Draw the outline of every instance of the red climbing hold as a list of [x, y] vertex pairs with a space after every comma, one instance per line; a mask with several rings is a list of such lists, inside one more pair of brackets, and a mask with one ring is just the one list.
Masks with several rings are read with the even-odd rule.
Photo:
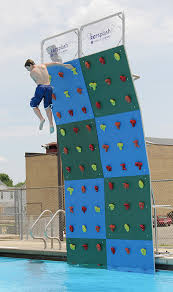
[[108, 152], [109, 146], [109, 145], [104, 144], [102, 147], [105, 151], [106, 152]]
[[131, 97], [129, 96], [125, 96], [125, 99], [127, 103], [131, 103]]
[[130, 120], [130, 122], [132, 125], [132, 127], [135, 127], [136, 123], [136, 120]]
[[113, 247], [111, 247], [111, 251], [114, 255], [115, 253], [115, 248]]
[[110, 224], [112, 225], [109, 225], [109, 229], [110, 228], [112, 232], [114, 232], [116, 227], [114, 224]]
[[90, 65], [91, 66], [89, 62], [87, 61], [85, 61], [85, 67], [88, 69], [90, 69]]
[[70, 224], [69, 229], [72, 233], [74, 231], [74, 227], [71, 225]]
[[73, 131], [77, 134], [79, 130], [76, 126], [74, 129], [73, 127]]
[[96, 150], [95, 149], [93, 144], [89, 144], [89, 149], [92, 151]]
[[90, 125], [86, 125], [86, 127], [90, 133], [91, 130], [91, 126]]
[[139, 147], [138, 140], [134, 140], [133, 142], [135, 145], [135, 147]]
[[54, 93], [52, 93], [52, 99], [56, 100], [56, 97]]
[[100, 102], [96, 102], [96, 106], [99, 110], [101, 107], [101, 103]]
[[84, 166], [83, 165], [79, 165], [79, 167], [82, 173], [83, 171], [84, 173]]
[[130, 249], [129, 248], [125, 248], [125, 249], [128, 255], [129, 253], [130, 255]]
[[118, 122], [115, 122], [115, 127], [116, 125], [117, 129], [120, 129], [120, 124], [122, 123]]
[[125, 189], [129, 189], [129, 184], [127, 183], [123, 183], [123, 185]]
[[59, 119], [61, 119], [61, 113], [57, 112], [56, 114]]
[[69, 207], [71, 213], [74, 213], [73, 209], [75, 208], [71, 207], [73, 206]]
[[73, 116], [73, 110], [69, 110], [68, 113], [71, 115], [69, 116]]
[[86, 107], [82, 107], [83, 114], [84, 112], [86, 115]]
[[81, 88], [77, 88], [77, 92], [80, 94], [82, 94], [82, 89]]
[[100, 230], [100, 226], [96, 226], [95, 228], [98, 233]]
[[105, 64], [105, 60], [104, 57], [100, 57], [99, 60], [99, 61], [101, 64]]
[[64, 77], [64, 73], [62, 72], [60, 72], [58, 73], [59, 77]]
[[82, 186], [81, 189], [84, 194], [86, 191], [86, 187], [84, 186]]
[[130, 207], [129, 203], [124, 203], [124, 207], [125, 207], [127, 211]]
[[112, 190], [113, 190], [114, 185], [113, 184], [112, 182], [108, 182], [109, 189]]
[[64, 147], [63, 152], [64, 150], [64, 154], [68, 154], [68, 148]]
[[98, 192], [99, 189], [98, 186], [94, 186], [96, 192]]
[[111, 80], [112, 79], [108, 78], [104, 80], [106, 81], [105, 82], [109, 85], [111, 84]]
[[139, 207], [140, 209], [144, 209], [144, 202], [139, 202]]
[[108, 171], [112, 171], [112, 167], [108, 165], [107, 164], [106, 168]]
[[125, 82], [127, 78], [126, 77], [126, 76], [121, 75], [120, 78], [122, 82]]
[[135, 165], [136, 166], [140, 169], [138, 170], [141, 170], [143, 164], [140, 162], [136, 162]]
[[97, 244], [96, 247], [98, 251], [101, 251], [101, 244]]
[[81, 246], [86, 250], [88, 250], [88, 244], [84, 244], [84, 245]]
[[71, 170], [71, 167], [66, 167], [66, 169], [70, 174]]
[[82, 210], [84, 214], [85, 213], [87, 209], [85, 206], [82, 206]]
[[122, 166], [122, 170], [127, 170], [126, 167], [125, 163], [119, 165]]
[[145, 225], [141, 224], [139, 225], [142, 231], [145, 231]]

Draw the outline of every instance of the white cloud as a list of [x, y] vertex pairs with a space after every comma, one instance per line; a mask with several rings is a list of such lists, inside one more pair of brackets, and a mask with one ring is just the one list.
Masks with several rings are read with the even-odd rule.
[[4, 157], [0, 156], [0, 161], [1, 163], [6, 162], [7, 162], [7, 159]]

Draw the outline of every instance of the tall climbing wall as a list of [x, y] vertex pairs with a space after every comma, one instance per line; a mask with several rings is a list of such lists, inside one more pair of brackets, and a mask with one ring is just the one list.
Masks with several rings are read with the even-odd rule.
[[56, 125], [65, 181], [66, 234], [67, 240], [67, 254], [68, 262], [74, 264], [81, 264], [96, 267], [129, 271], [153, 273], [154, 269], [151, 214], [150, 189], [150, 178], [140, 111], [124, 47], [121, 46], [104, 51], [68, 62], [74, 66], [72, 71], [59, 66], [50, 67], [49, 71], [51, 83], [54, 89], [53, 102], [53, 112]]

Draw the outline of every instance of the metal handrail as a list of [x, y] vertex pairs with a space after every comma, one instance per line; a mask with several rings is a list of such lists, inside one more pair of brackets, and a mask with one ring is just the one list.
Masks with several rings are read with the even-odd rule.
[[[45, 228], [45, 233], [44, 231], [45, 237], [46, 237], [52, 240], [52, 242], [55, 238], [58, 242], [59, 244], [59, 249], [61, 249], [61, 242], [59, 238], [58, 237], [50, 236], [47, 234], [47, 229], [50, 224], [51, 222], [52, 224], [52, 222], [56, 216], [60, 214], [62, 212], [65, 216], [65, 211], [61, 209], [57, 210], [53, 216], [47, 224]], [[53, 248], [53, 245], [50, 247]]]
[[[51, 210], [44, 210], [39, 216], [36, 220], [31, 227], [30, 234], [33, 239], [38, 239], [43, 241], [44, 243], [44, 248], [45, 250], [47, 246], [46, 239], [45, 241], [44, 237], [37, 237], [33, 235], [33, 229], [38, 222], [45, 213], [49, 213], [51, 214], [51, 218], [54, 218], [52, 217], [53, 215], [53, 214]], [[53, 246], [53, 242], [51, 239], [51, 249]]]

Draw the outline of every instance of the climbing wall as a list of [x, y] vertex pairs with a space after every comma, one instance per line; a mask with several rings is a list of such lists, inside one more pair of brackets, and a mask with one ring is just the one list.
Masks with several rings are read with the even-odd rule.
[[150, 273], [154, 272], [154, 265], [151, 214], [150, 187], [150, 178], [140, 111], [125, 51], [123, 45], [115, 48], [84, 57], [70, 62], [75, 68], [71, 71], [59, 66], [50, 67], [49, 71], [51, 83], [54, 89], [53, 102], [53, 112], [56, 125], [65, 181], [66, 232], [67, 242], [67, 252], [68, 262], [74, 264], [81, 264], [100, 268], [105, 267], [118, 270]]

